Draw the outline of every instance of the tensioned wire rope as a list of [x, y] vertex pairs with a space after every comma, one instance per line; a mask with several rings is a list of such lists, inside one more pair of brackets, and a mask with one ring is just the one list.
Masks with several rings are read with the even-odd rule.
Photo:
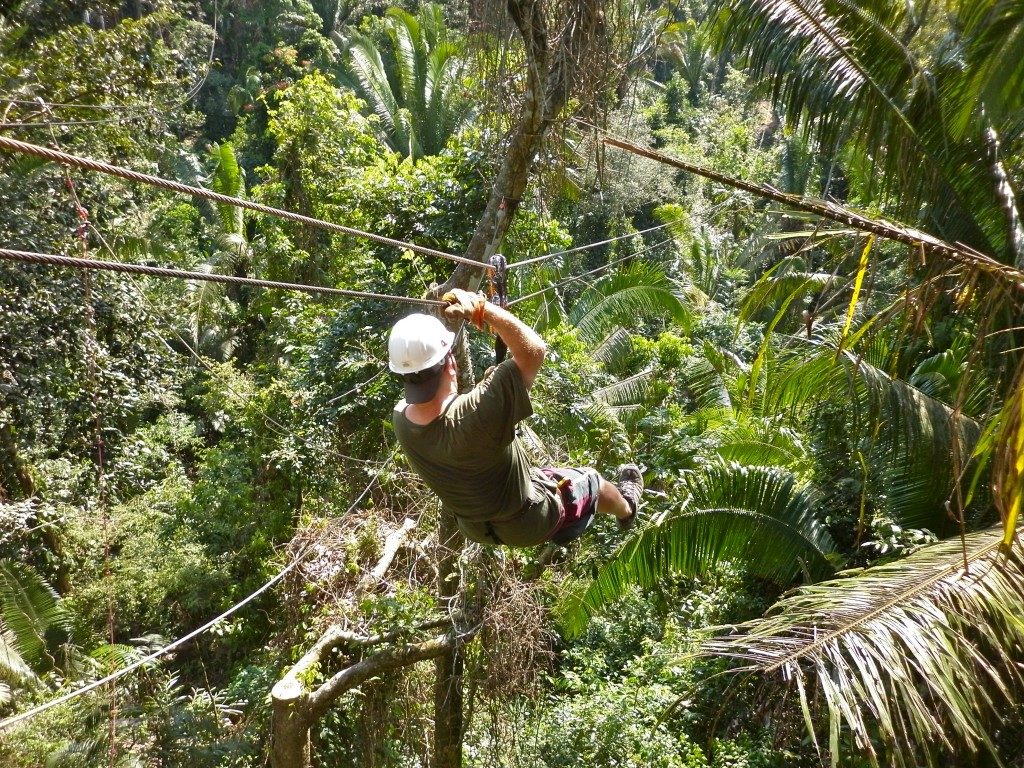
[[323, 286], [249, 278], [120, 262], [82, 258], [0, 248], [0, 259], [26, 263], [80, 269], [102, 270], [157, 277], [253, 286], [318, 294], [323, 294], [434, 306], [447, 306], [447, 302], [438, 300], [360, 291]]
[[656, 249], [672, 242], [675, 238], [668, 238], [659, 242], [643, 248], [588, 271], [577, 275], [571, 275], [561, 279], [539, 290], [516, 298], [508, 303], [509, 307], [536, 297], [569, 283], [580, 280], [620, 264], [642, 254]]
[[296, 222], [333, 232], [367, 239], [377, 243], [447, 260], [485, 270], [488, 266], [472, 259], [323, 220], [289, 211], [169, 180], [117, 166], [6, 137], [0, 135], [0, 149], [26, 154], [57, 163], [94, 171], [167, 190]]
[[[0, 149], [34, 156], [49, 161], [102, 173], [207, 200], [237, 207], [342, 234], [368, 239], [375, 242], [428, 256], [432, 256], [486, 271], [490, 269], [489, 265], [473, 259], [323, 220], [170, 180], [22, 141], [0, 136]], [[649, 233], [667, 227], [668, 222], [644, 230], [561, 251], [546, 254], [510, 264], [509, 269], [533, 264], [562, 255], [578, 252]]]
[[[154, 661], [160, 657], [196, 638], [238, 611], [274, 586], [299, 565], [323, 537], [323, 532], [301, 548], [288, 564], [263, 585], [219, 615], [194, 630], [131, 664], [75, 690], [23, 712], [0, 721], [0, 733], [7, 728], [110, 683], [127, 674]], [[367, 485], [341, 516], [347, 516], [361, 503], [397, 454], [397, 447], [375, 472]]]
[[509, 264], [507, 268], [511, 270], [545, 261], [556, 257], [584, 251], [623, 240], [644, 235], [671, 226], [674, 222], [666, 222], [646, 229], [617, 236], [565, 250], [545, 254]]

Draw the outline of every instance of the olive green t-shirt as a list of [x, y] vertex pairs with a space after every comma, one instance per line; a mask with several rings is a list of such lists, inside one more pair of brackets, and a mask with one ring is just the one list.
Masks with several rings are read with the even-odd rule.
[[[522, 545], [542, 540], [558, 521], [557, 514], [548, 514], [545, 495], [534, 490], [528, 456], [515, 434], [515, 426], [533, 412], [528, 392], [517, 364], [510, 358], [499, 365], [470, 392], [453, 398], [437, 419], [427, 425], [416, 425], [405, 416], [405, 400], [398, 402], [393, 414], [395, 433], [412, 468], [440, 498], [445, 509], [455, 515], [463, 532], [474, 541], [488, 541], [485, 523], [489, 522], [505, 544]], [[524, 514], [527, 504], [539, 506], [538, 515]], [[516, 525], [500, 525], [515, 519]]]

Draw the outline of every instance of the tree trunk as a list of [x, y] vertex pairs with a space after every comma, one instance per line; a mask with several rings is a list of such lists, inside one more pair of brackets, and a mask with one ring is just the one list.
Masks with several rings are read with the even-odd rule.
[[[507, 9], [523, 40], [526, 63], [527, 85], [518, 121], [508, 140], [508, 148], [502, 161], [484, 212], [476, 228], [465, 255], [484, 263], [497, 251], [525, 191], [531, 175], [531, 165], [541, 146], [545, 134], [566, 104], [589, 48], [600, 38], [604, 26], [600, 0], [577, 0], [570, 5], [562, 37], [550, 39], [542, 4], [537, 0], [507, 0]], [[455, 287], [474, 289], [479, 287], [485, 271], [460, 264], [439, 292]]]
[[[449, 650], [437, 657], [435, 661], [434, 703], [435, 725], [433, 768], [460, 768], [462, 761], [463, 710], [462, 677], [464, 664], [462, 644], [457, 643]], [[438, 589], [439, 607], [442, 613], [449, 611], [460, 589], [459, 573], [456, 566], [459, 555], [464, 545], [464, 540], [451, 514], [442, 512], [438, 532], [441, 556], [438, 568]]]
[[308, 694], [295, 676], [289, 675], [275, 685], [272, 691], [272, 720], [273, 724], [271, 754], [271, 765], [275, 768], [307, 768], [310, 764], [311, 758], [309, 730], [313, 722], [309, 712]]
[[[271, 690], [273, 717], [271, 759], [272, 768], [308, 768], [311, 760], [309, 730], [343, 694], [377, 676], [422, 661], [436, 658], [451, 651], [473, 636], [471, 632], [463, 632], [455, 626], [442, 635], [418, 642], [401, 642], [397, 633], [374, 637], [362, 636], [347, 631], [338, 626], [332, 626], [317, 642], [285, 675]], [[380, 649], [345, 667], [316, 688], [312, 688], [308, 681], [327, 660], [334, 649], [346, 645], [364, 649], [379, 647]], [[429, 622], [420, 629], [436, 626], [439, 622]]]

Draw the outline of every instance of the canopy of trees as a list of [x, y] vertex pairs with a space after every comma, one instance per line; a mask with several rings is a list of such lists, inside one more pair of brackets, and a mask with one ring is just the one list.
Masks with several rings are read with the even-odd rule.
[[[237, 766], [512, 767], [1024, 766], [1024, 559], [1017, 539], [1024, 488], [1024, 233], [1018, 197], [1024, 178], [1024, 5], [1018, 0], [964, 0], [960, 3], [568, 0], [401, 4], [252, 0], [13, 1], [0, 5], [0, 135], [342, 226], [327, 229], [40, 158], [0, 142], [0, 249], [176, 269], [242, 281], [183, 280], [0, 259], [0, 764], [7, 766]], [[594, 466], [610, 477], [624, 460], [642, 464], [647, 488], [639, 525], [626, 534], [604, 519], [570, 547], [514, 550], [467, 544], [396, 450], [389, 417], [401, 385], [385, 368], [387, 329], [417, 300], [483, 284], [484, 270], [419, 250], [485, 263], [497, 251], [507, 258], [511, 310], [541, 332], [550, 349], [522, 435], [539, 464]], [[467, 387], [493, 362], [493, 338], [469, 329], [460, 350]], [[258, 287], [249, 278], [374, 294], [341, 296]]]

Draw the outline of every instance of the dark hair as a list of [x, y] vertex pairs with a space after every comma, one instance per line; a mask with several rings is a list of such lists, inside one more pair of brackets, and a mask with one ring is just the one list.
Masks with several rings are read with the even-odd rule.
[[418, 384], [426, 382], [440, 375], [450, 354], [449, 352], [442, 361], [428, 368], [403, 375], [403, 380], [407, 381], [414, 384]]

